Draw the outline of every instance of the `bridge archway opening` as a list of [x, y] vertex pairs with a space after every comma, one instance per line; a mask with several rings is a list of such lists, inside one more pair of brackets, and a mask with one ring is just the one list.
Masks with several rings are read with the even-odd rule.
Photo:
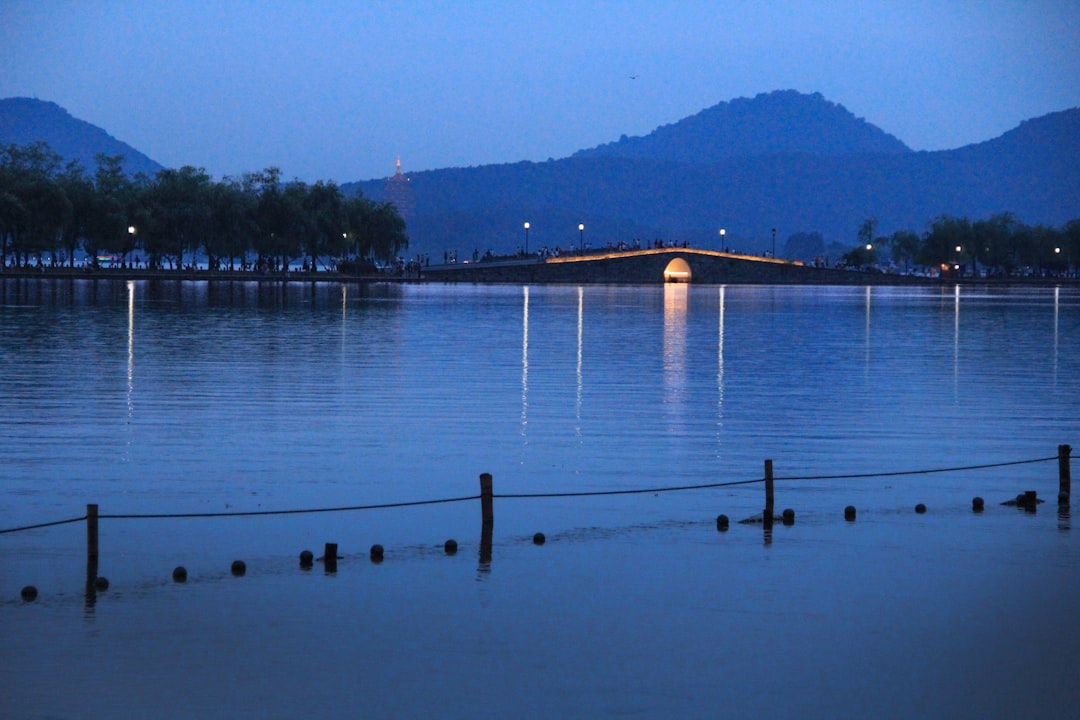
[[689, 283], [692, 275], [691, 269], [687, 262], [682, 258], [675, 258], [668, 263], [664, 270], [664, 283]]

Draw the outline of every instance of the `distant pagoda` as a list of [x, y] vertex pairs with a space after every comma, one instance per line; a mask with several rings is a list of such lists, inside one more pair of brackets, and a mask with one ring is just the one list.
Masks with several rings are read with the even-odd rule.
[[385, 200], [394, 204], [402, 218], [407, 220], [411, 218], [414, 210], [414, 205], [410, 183], [411, 179], [402, 172], [400, 156], [396, 162], [395, 174], [385, 179]]

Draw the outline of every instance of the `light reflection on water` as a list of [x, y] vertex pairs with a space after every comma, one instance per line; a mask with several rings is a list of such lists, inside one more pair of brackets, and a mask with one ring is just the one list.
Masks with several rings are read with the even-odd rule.
[[[925, 469], [1051, 456], [1060, 442], [1077, 446], [1075, 410], [1080, 399], [1080, 298], [1073, 288], [898, 288], [437, 286], [0, 280], [0, 458], [3, 469], [0, 528], [80, 515], [91, 501], [105, 514], [311, 508], [475, 495], [479, 472], [492, 472], [497, 493], [625, 489], [758, 478], [765, 458], [774, 458], [778, 477]], [[1078, 554], [1067, 511], [1055, 513], [1056, 465], [916, 477], [778, 483], [778, 506], [798, 509], [795, 527], [777, 526], [767, 549], [759, 525], [717, 534], [712, 521], [720, 511], [737, 520], [761, 511], [760, 487], [622, 497], [496, 500], [493, 559], [481, 574], [479, 509], [473, 503], [357, 513], [230, 519], [102, 521], [102, 571], [114, 583], [80, 627], [85, 531], [81, 524], [0, 537], [0, 617], [5, 635], [39, 645], [32, 657], [0, 656], [0, 697], [15, 697], [28, 715], [73, 714], [77, 698], [50, 686], [36, 670], [67, 662], [78, 687], [109, 708], [154, 707], [114, 673], [142, 652], [165, 668], [146, 687], [174, 695], [180, 675], [203, 683], [206, 717], [266, 716], [239, 704], [201, 658], [209, 638], [233, 648], [229, 668], [253, 665], [282, 716], [473, 716], [482, 692], [474, 663], [488, 667], [504, 717], [705, 716], [716, 706], [783, 711], [770, 666], [803, 696], [807, 717], [874, 714], [886, 716], [971, 715], [930, 669], [966, 687], [961, 659], [985, 657], [987, 644], [1053, 674], [1028, 653], [1037, 641], [1077, 662], [1076, 638], [1046, 625], [1080, 595], [1074, 572]], [[337, 576], [297, 572], [295, 556], [337, 541], [345, 558]], [[371, 688], [329, 698], [283, 686], [345, 678], [370, 677]], [[971, 705], [991, 717], [1032, 709], [991, 690]], [[1029, 516], [996, 503], [1033, 487], [1050, 502]], [[9, 600], [28, 582], [43, 588], [43, 599], [30, 607]], [[1010, 617], [1040, 611], [1027, 638], [1013, 634]], [[166, 581], [172, 566], [184, 564], [193, 572], [187, 588]], [[389, 548], [383, 566], [368, 563], [365, 550], [376, 541]], [[250, 576], [237, 581], [226, 570], [234, 557], [247, 558]], [[981, 670], [991, 680], [1017, 670], [1018, 660]], [[384, 666], [352, 649], [361, 646], [397, 659]], [[955, 647], [955, 627], [984, 643]], [[974, 494], [988, 498], [983, 517], [969, 512]], [[839, 519], [849, 502], [860, 509], [854, 525]], [[440, 551], [449, 536], [462, 546], [452, 559]], [[542, 549], [530, 544], [537, 529], [549, 536]], [[916, 501], [929, 504], [926, 517], [911, 514]]]

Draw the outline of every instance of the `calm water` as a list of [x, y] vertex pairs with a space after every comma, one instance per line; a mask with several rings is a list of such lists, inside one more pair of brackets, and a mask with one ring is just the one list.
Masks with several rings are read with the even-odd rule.
[[[1078, 546], [1068, 513], [1058, 513], [1056, 461], [947, 474], [778, 482], [777, 505], [799, 513], [795, 527], [714, 529], [718, 512], [740, 520], [762, 510], [762, 486], [594, 498], [496, 499], [492, 562], [479, 563], [480, 513], [476, 502], [388, 510], [226, 519], [102, 519], [100, 572], [112, 585], [90, 607], [85, 600], [85, 527], [79, 523], [0, 536], [0, 717], [705, 717], [770, 712], [817, 717], [1067, 717], [1080, 673]], [[656, 487], [758, 479], [770, 457], [780, 478], [956, 467], [1051, 457], [1062, 442], [1080, 448], [1080, 293], [1064, 288], [563, 287], [0, 280], [0, 529], [79, 516], [94, 502], [105, 515], [325, 508], [476, 495], [480, 472], [493, 473], [496, 493], [540, 493]], [[343, 559], [336, 575], [298, 570], [295, 556], [337, 541]], [[1032, 515], [997, 504], [1030, 488], [1049, 500]], [[372, 565], [366, 551], [376, 541], [387, 547], [387, 562]], [[17, 600], [27, 583], [42, 591], [35, 604]], [[192, 579], [175, 586], [168, 573], [182, 563]], [[228, 576], [235, 558], [247, 560], [247, 577]], [[973, 495], [987, 497], [985, 514], [970, 513]], [[462, 549], [448, 558], [440, 546], [452, 536]], [[856, 524], [841, 519], [846, 504], [860, 508]]]

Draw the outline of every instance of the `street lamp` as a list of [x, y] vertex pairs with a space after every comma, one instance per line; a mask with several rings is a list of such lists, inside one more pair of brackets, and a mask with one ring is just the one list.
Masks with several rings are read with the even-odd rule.
[[528, 246], [528, 240], [530, 224], [527, 220], [524, 224], [525, 238], [525, 253], [526, 257], [529, 253]]
[[580, 252], [582, 255], [584, 251], [583, 246], [583, 236], [584, 224], [579, 224], [578, 228], [579, 230], [579, 246]]
[[772, 228], [772, 257], [775, 258], [776, 254], [775, 247], [776, 249], [776, 228]]
[[724, 243], [724, 238], [726, 234], [726, 229], [722, 228], [719, 231], [721, 251], [726, 251]]

